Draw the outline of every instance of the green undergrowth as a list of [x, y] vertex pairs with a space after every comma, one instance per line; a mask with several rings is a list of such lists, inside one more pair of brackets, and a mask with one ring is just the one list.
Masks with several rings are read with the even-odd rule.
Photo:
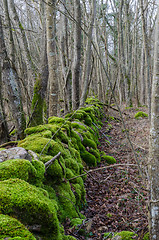
[[[54, 117], [50, 117], [47, 124], [30, 127], [25, 130], [26, 138], [18, 142], [18, 146], [35, 152], [38, 156], [38, 160], [33, 159], [30, 161], [23, 159], [13, 159], [0, 163], [0, 214], [4, 216], [8, 217], [8, 226], [12, 226], [13, 221], [20, 225], [19, 229], [25, 226], [29, 226], [28, 234], [33, 234], [31, 239], [54, 240], [72, 240], [76, 238], [65, 235], [62, 225], [67, 218], [73, 223], [83, 221], [85, 217], [79, 212], [86, 204], [84, 181], [87, 176], [81, 176], [84, 172], [84, 167], [89, 166], [96, 166], [102, 160], [109, 164], [117, 162], [113, 157], [107, 156], [104, 152], [100, 152], [97, 147], [98, 143], [99, 131], [102, 125], [101, 120], [103, 115], [102, 105], [96, 98], [91, 98], [86, 101], [88, 105], [66, 115], [65, 118]], [[15, 230], [15, 235], [9, 237], [18, 239], [25, 238]], [[54, 160], [46, 169], [46, 163], [55, 157], [60, 152], [60, 157]], [[5, 233], [2, 232], [1, 240], [6, 238]], [[6, 227], [6, 235], [7, 233], [8, 231]]]
[[[120, 238], [120, 240], [133, 240], [134, 238], [137, 239], [135, 238], [139, 236], [133, 232], [127, 231], [122, 231], [117, 233], [110, 232], [104, 233], [103, 238], [103, 240], [110, 239], [117, 239], [118, 235]], [[149, 233], [146, 233], [142, 239], [143, 240], [149, 240]]]
[[134, 118], [138, 119], [141, 118], [145, 118], [146, 117], [147, 119], [148, 115], [148, 114], [144, 112], [140, 111], [136, 113], [134, 117]]
[[127, 231], [123, 231], [118, 233], [107, 232], [109, 233], [104, 233], [104, 238], [102, 239], [114, 239], [112, 238], [118, 239], [114, 237], [120, 236], [121, 238], [119, 239], [124, 240], [130, 240], [134, 239], [135, 235], [136, 236], [138, 235], [133, 232]]

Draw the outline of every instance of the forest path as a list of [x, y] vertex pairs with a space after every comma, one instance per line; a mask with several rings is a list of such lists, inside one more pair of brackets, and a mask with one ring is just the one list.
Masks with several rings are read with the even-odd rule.
[[[146, 186], [139, 174], [137, 167], [127, 166], [126, 165], [121, 167], [115, 167], [94, 172], [89, 175], [85, 183], [86, 191], [86, 197], [88, 206], [84, 212], [85, 215], [89, 220], [85, 229], [90, 233], [83, 237], [77, 234], [77, 239], [105, 239], [102, 234], [105, 232], [119, 232], [124, 230], [129, 231], [133, 231], [138, 234], [137, 240], [142, 239], [144, 234], [148, 231], [147, 208], [148, 191], [146, 190]], [[118, 112], [110, 109], [103, 120], [103, 126], [100, 133], [100, 144], [99, 149], [109, 155], [113, 156], [116, 160], [118, 164], [135, 164], [134, 155], [125, 136], [125, 131], [123, 128], [121, 120]], [[134, 116], [138, 111], [148, 112], [146, 108], [143, 107], [139, 108], [123, 109], [123, 117], [126, 124], [126, 130], [129, 134], [135, 150], [143, 168], [146, 164], [148, 155], [149, 125], [149, 122], [147, 118], [135, 119]], [[108, 144], [106, 138], [101, 134], [104, 133], [109, 137], [111, 144]], [[106, 165], [103, 161], [98, 167], [102, 167]]]

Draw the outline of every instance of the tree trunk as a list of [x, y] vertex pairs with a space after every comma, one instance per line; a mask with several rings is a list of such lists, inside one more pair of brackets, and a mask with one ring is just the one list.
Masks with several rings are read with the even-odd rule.
[[56, 47], [56, 9], [55, 11], [56, 0], [47, 0], [46, 20], [47, 44], [47, 55], [48, 59], [49, 77], [49, 84], [50, 88], [49, 99], [49, 116], [56, 116], [58, 111], [58, 85], [57, 70], [57, 66]]
[[150, 66], [149, 55], [149, 51], [148, 40], [146, 30], [146, 23], [145, 19], [144, 12], [143, 0], [140, 0], [141, 17], [142, 21], [142, 29], [143, 37], [144, 47], [145, 55], [146, 75], [147, 91], [148, 102], [149, 114], [149, 119], [151, 119], [151, 91], [150, 74]]
[[158, 240], [159, 238], [159, 6], [158, 9], [156, 25], [155, 40], [154, 71], [153, 75], [152, 94], [151, 116], [150, 141], [149, 156], [149, 172], [150, 188], [150, 192], [149, 213], [149, 217], [150, 235], [150, 239], [153, 240]]
[[88, 90], [89, 81], [90, 79], [89, 80], [91, 69], [91, 53], [92, 39], [93, 27], [94, 21], [96, 17], [96, 0], [93, 0], [92, 5], [92, 13], [91, 20], [88, 32], [87, 46], [86, 53], [86, 58], [84, 64], [85, 62], [84, 77], [83, 81], [84, 83], [80, 100], [80, 106], [83, 106], [85, 102], [87, 96]]
[[22, 101], [21, 92], [19, 84], [17, 72], [12, 68], [10, 62], [8, 58], [5, 44], [4, 39], [2, 26], [1, 17], [0, 18], [0, 48], [2, 52], [2, 56], [0, 60], [3, 62], [2, 69], [2, 74], [3, 82], [6, 84], [8, 92], [10, 110], [11, 110], [13, 117], [16, 123], [17, 133], [18, 138], [22, 139], [23, 137], [24, 139], [24, 130], [26, 126], [25, 123], [25, 119], [23, 109]]
[[80, 97], [80, 90], [79, 86], [80, 78], [81, 58], [81, 5], [80, 0], [76, 0], [74, 3], [75, 14], [76, 24], [75, 22], [74, 39], [74, 59], [72, 75], [72, 106], [73, 110], [74, 110], [78, 109], [79, 105]]

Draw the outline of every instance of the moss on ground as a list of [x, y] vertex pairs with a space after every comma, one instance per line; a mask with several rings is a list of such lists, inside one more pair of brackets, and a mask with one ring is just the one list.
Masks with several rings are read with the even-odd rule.
[[116, 159], [114, 157], [106, 155], [104, 152], [101, 152], [101, 159], [107, 163], [110, 164], [115, 164], [116, 163]]
[[150, 238], [149, 232], [145, 234], [143, 238], [143, 240], [149, 240]]
[[121, 231], [123, 232], [115, 233], [110, 232], [104, 233], [103, 237], [104, 235], [104, 239], [112, 239], [114, 236], [114, 238], [118, 236], [122, 237], [119, 239], [124, 240], [133, 240], [135, 236], [136, 237], [138, 235], [133, 232], [127, 231]]
[[147, 119], [148, 115], [148, 114], [144, 112], [140, 111], [139, 112], [135, 114], [134, 118], [136, 118], [137, 119], [146, 117]]
[[36, 239], [28, 230], [25, 226], [16, 219], [11, 217], [7, 215], [0, 214], [0, 239], [19, 239], [32, 240], [36, 240]]
[[138, 235], [133, 232], [127, 231], [123, 231], [121, 232], [120, 232], [114, 235], [117, 236], [121, 236], [122, 237], [121, 240], [131, 240], [136, 236]]

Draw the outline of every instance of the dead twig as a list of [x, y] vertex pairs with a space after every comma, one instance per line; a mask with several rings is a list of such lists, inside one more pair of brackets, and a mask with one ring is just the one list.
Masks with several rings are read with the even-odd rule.
[[[45, 173], [46, 171], [50, 166], [51, 165], [52, 165], [54, 161], [60, 157], [61, 153], [60, 151], [57, 155], [56, 155], [50, 160], [44, 164], [45, 166]], [[61, 165], [60, 164], [60, 166], [61, 166]]]
[[67, 180], [70, 181], [76, 179], [76, 178], [84, 176], [93, 172], [101, 170], [110, 168], [115, 167], [131, 166], [139, 166], [136, 164], [115, 164], [111, 165], [99, 168], [89, 170], [89, 171], [86, 172], [88, 173], [84, 173], [82, 174], [69, 179]]
[[7, 142], [1, 145], [0, 144], [0, 148], [6, 147], [6, 146], [10, 145], [14, 145], [18, 143], [18, 141], [9, 141], [11, 142]]

